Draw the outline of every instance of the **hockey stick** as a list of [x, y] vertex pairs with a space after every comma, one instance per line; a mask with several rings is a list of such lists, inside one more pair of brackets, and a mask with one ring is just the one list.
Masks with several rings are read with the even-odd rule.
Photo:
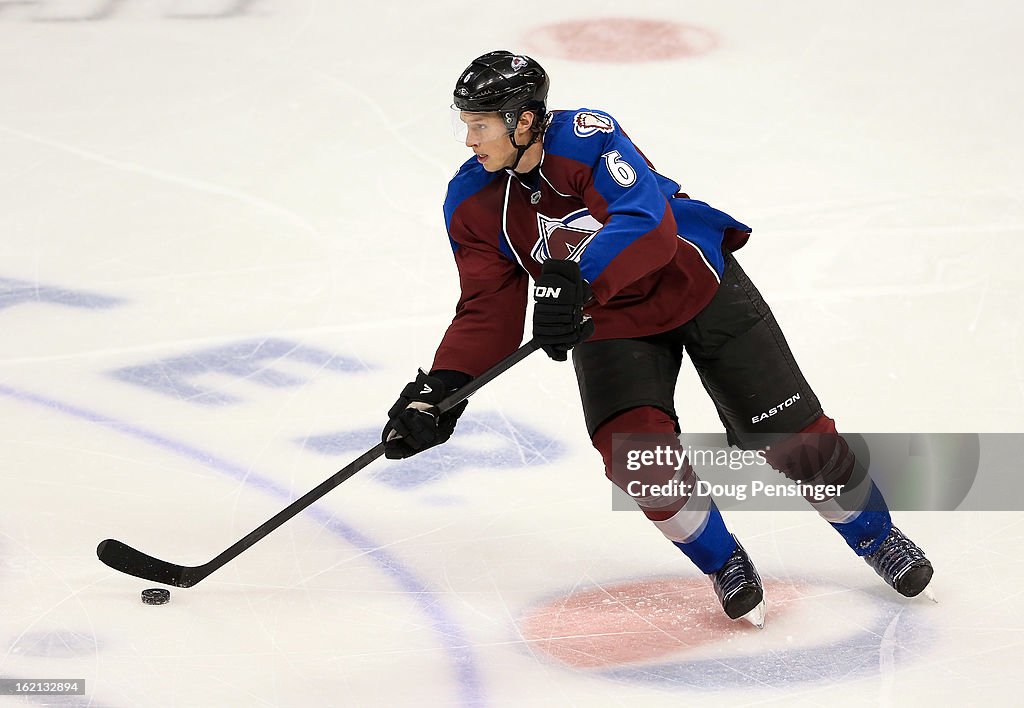
[[[197, 566], [183, 566], [157, 559], [115, 539], [104, 540], [97, 546], [97, 557], [107, 566], [127, 574], [159, 583], [184, 588], [192, 587], [220, 568], [378, 458], [384, 454], [384, 443], [379, 443], [298, 499], [207, 563]], [[539, 346], [532, 339], [513, 353], [439, 403], [437, 408], [443, 413], [464, 401], [489, 382], [537, 350]]]

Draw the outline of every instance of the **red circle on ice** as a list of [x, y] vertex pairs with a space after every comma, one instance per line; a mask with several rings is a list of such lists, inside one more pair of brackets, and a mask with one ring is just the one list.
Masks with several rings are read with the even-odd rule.
[[[581, 669], [597, 669], [637, 662], [653, 661], [680, 654], [709, 643], [727, 641], [741, 633], [760, 631], [747, 622], [730, 620], [723, 612], [709, 582], [704, 579], [668, 578], [619, 583], [572, 593], [531, 608], [519, 622], [520, 632], [533, 650], [540, 650], [562, 663]], [[792, 586], [772, 583], [766, 590], [772, 617], [777, 619], [796, 591]]]
[[607, 62], [630, 63], [677, 59], [703, 55], [715, 49], [719, 41], [712, 31], [695, 26], [663, 20], [632, 18], [598, 18], [583, 20], [572, 20], [540, 26], [531, 30], [523, 42], [539, 54], [586, 62]]

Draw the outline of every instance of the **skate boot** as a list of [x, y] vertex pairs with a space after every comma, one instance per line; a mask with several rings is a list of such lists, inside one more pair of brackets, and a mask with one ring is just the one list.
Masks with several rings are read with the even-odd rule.
[[896, 527], [892, 526], [889, 534], [876, 551], [864, 557], [865, 561], [895, 590], [906, 597], [913, 597], [921, 593], [932, 579], [933, 568], [921, 549], [909, 539]]
[[765, 612], [762, 582], [754, 566], [742, 545], [736, 540], [737, 548], [721, 568], [716, 572], [708, 575], [712, 582], [716, 593], [726, 614], [733, 620], [742, 618], [759, 628], [763, 628]]

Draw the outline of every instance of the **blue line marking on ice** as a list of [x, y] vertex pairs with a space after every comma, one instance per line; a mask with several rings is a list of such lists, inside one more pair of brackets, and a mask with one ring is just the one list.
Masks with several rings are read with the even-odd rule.
[[100, 309], [109, 308], [124, 302], [119, 298], [83, 291], [73, 290], [50, 285], [43, 285], [38, 283], [7, 278], [0, 278], [0, 310], [22, 304], [42, 302], [65, 306], [89, 309]]
[[[433, 592], [396, 558], [382, 549], [363, 533], [336, 518], [332, 513], [314, 505], [305, 512], [342, 539], [365, 553], [406, 592], [411, 594], [415, 602], [428, 618], [442, 645], [450, 656], [460, 692], [459, 706], [485, 706], [482, 693], [481, 678], [468, 641], [462, 634], [456, 623], [448, 617]], [[200, 463], [210, 468], [221, 472], [247, 485], [266, 492], [289, 502], [295, 499], [288, 490], [269, 479], [255, 474], [250, 470], [204, 450], [100, 413], [41, 395], [0, 384], [0, 395], [22, 402], [41, 406], [78, 419], [97, 424]]]
[[302, 363], [319, 370], [326, 370], [343, 373], [361, 373], [372, 370], [371, 366], [359, 359], [347, 357], [287, 340], [271, 338], [239, 341], [138, 365], [124, 367], [110, 372], [111, 376], [123, 382], [141, 386], [176, 399], [203, 405], [222, 405], [243, 402], [243, 396], [203, 387], [189, 379], [212, 374], [239, 379], [269, 387], [283, 388], [306, 384], [310, 380], [273, 368], [272, 364], [287, 361]]

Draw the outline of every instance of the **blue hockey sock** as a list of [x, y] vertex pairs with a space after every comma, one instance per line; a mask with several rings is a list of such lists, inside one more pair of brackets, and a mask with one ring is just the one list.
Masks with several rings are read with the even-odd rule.
[[736, 548], [736, 541], [726, 528], [724, 521], [716, 505], [712, 501], [708, 510], [706, 521], [703, 528], [692, 539], [685, 542], [672, 541], [703, 573], [708, 574], [718, 571], [728, 559]]
[[866, 501], [861, 510], [842, 522], [830, 522], [859, 557], [874, 553], [888, 535], [892, 524], [887, 504], [876, 486], [871, 482], [871, 490]]

